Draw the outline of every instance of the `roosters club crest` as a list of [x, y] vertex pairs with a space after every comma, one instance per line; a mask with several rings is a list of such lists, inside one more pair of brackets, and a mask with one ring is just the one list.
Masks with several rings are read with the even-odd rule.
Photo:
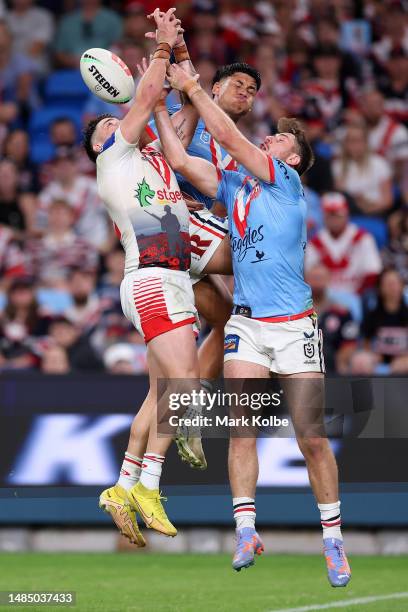
[[239, 235], [243, 238], [247, 227], [247, 218], [249, 213], [251, 202], [257, 198], [261, 192], [261, 187], [257, 179], [249, 176], [246, 176], [241, 186], [236, 193], [236, 198], [234, 202], [233, 215], [233, 219]]

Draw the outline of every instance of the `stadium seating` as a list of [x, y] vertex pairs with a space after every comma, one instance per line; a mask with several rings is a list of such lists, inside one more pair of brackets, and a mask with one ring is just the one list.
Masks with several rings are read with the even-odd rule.
[[81, 111], [70, 106], [64, 106], [59, 103], [54, 105], [46, 106], [33, 112], [30, 118], [29, 127], [29, 132], [31, 144], [31, 152], [30, 150], [31, 161], [37, 164], [43, 163], [49, 160], [53, 154], [53, 146], [49, 138], [49, 132], [50, 126], [57, 118], [67, 117], [73, 121], [79, 134], [81, 129]]
[[80, 110], [89, 95], [89, 91], [82, 78], [79, 70], [58, 70], [50, 75], [46, 81], [44, 91], [46, 104], [57, 104], [72, 105]]
[[376, 241], [377, 245], [380, 250], [387, 244], [388, 238], [388, 229], [385, 221], [380, 218], [376, 217], [358, 216], [352, 216], [352, 222], [372, 234]]

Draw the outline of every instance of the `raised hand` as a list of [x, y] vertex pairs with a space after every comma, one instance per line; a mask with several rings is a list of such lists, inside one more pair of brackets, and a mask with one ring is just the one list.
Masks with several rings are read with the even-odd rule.
[[172, 88], [180, 91], [184, 91], [184, 88], [187, 83], [191, 83], [192, 80], [197, 82], [199, 78], [198, 74], [192, 76], [177, 64], [170, 64], [167, 69], [167, 78]]
[[[174, 47], [177, 47], [185, 44], [184, 37], [184, 29], [179, 27], [179, 33], [175, 44]], [[155, 40], [157, 43], [157, 30], [153, 32], [149, 32], [145, 33], [145, 38], [152, 40]], [[147, 15], [147, 19], [152, 20], [154, 19], [154, 13], [150, 13], [152, 14]], [[159, 15], [163, 17], [165, 13], [161, 11], [159, 11]]]
[[171, 8], [165, 13], [156, 8], [151, 17], [154, 19], [157, 28], [155, 36], [157, 43], [165, 42], [172, 47], [175, 46], [178, 36], [185, 31], [181, 27], [181, 21], [174, 16], [176, 8]]

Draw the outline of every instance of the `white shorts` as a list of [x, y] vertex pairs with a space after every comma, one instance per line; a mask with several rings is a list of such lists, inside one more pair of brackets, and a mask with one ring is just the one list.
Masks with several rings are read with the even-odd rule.
[[121, 284], [120, 293], [122, 309], [127, 319], [132, 322], [135, 327], [144, 338], [146, 343], [157, 336], [184, 325], [192, 324], [195, 334], [199, 329], [199, 318], [194, 302], [194, 296], [188, 272], [170, 270], [158, 267], [152, 267], [138, 270], [125, 276]]
[[203, 274], [203, 270], [212, 257], [224, 238], [228, 235], [228, 218], [224, 219], [215, 215], [208, 209], [198, 211], [190, 212], [190, 221], [189, 226], [191, 245], [191, 259], [190, 276], [193, 284], [199, 281]]
[[231, 360], [241, 360], [265, 366], [272, 372], [280, 374], [292, 374], [306, 372], [325, 372], [324, 364], [322, 332], [318, 329], [316, 316], [306, 316], [300, 319], [284, 322], [267, 322], [249, 318], [239, 315], [232, 315], [225, 328], [224, 362]]

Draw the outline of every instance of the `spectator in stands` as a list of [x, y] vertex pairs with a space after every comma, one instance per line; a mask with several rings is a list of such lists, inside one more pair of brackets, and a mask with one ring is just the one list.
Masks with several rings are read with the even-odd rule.
[[77, 326], [82, 330], [88, 331], [94, 329], [100, 319], [101, 307], [100, 301], [95, 291], [96, 279], [95, 273], [86, 270], [81, 268], [74, 268], [71, 272], [69, 278], [69, 290], [73, 303], [71, 307], [66, 310], [65, 314], [67, 319]]
[[0, 123], [11, 124], [20, 116], [25, 118], [30, 108], [35, 106], [38, 100], [34, 93], [32, 88], [34, 67], [32, 60], [23, 54], [13, 53], [12, 48], [12, 36], [5, 22], [0, 20]]
[[146, 11], [142, 2], [133, 0], [127, 3], [126, 5], [123, 24], [123, 39], [130, 42], [134, 45], [138, 45], [143, 44], [145, 37], [145, 33], [151, 29], [151, 22], [148, 21], [146, 17]]
[[49, 68], [49, 64], [47, 51], [52, 41], [54, 34], [54, 19], [51, 13], [47, 10], [43, 8], [35, 6], [34, 0], [12, 0], [11, 5], [11, 9], [8, 13], [6, 19], [13, 38], [13, 52], [23, 54], [32, 60], [35, 71], [40, 74], [45, 74]]
[[331, 274], [330, 287], [335, 290], [361, 294], [367, 289], [374, 286], [382, 267], [380, 256], [377, 247], [373, 238], [369, 233], [350, 222], [347, 200], [343, 194], [334, 192], [325, 194], [322, 199], [322, 205], [324, 216], [324, 228], [315, 235], [307, 246], [306, 250], [305, 265], [306, 270], [310, 270], [314, 265], [321, 264], [327, 267]]
[[389, 232], [390, 238], [388, 243], [384, 248], [382, 252], [382, 258], [384, 267], [391, 267], [396, 269], [402, 278], [405, 285], [408, 286], [408, 209], [404, 208], [397, 211], [391, 215], [388, 221]]
[[387, 112], [395, 121], [403, 123], [408, 127], [408, 52], [399, 47], [394, 49], [391, 53], [386, 65], [386, 76], [379, 80], [379, 87], [386, 99], [385, 106]]
[[70, 270], [75, 267], [81, 267], [85, 270], [94, 272], [98, 264], [98, 254], [95, 248], [83, 239], [77, 236], [73, 230], [74, 222], [74, 212], [71, 206], [63, 200], [56, 200], [49, 206], [47, 232], [42, 238], [29, 240], [26, 246], [29, 263], [33, 274], [41, 285], [53, 288], [66, 289]]
[[350, 355], [355, 351], [359, 333], [359, 326], [353, 319], [350, 312], [344, 307], [332, 301], [328, 293], [330, 282], [330, 271], [321, 264], [317, 264], [308, 270], [306, 274], [306, 281], [310, 284], [312, 291], [314, 308], [319, 318], [319, 327], [322, 331], [324, 340], [323, 345], [326, 369], [327, 373], [346, 373]]
[[0, 320], [0, 352], [7, 359], [8, 367], [23, 369], [37, 366], [39, 362], [39, 356], [41, 348], [41, 343], [48, 331], [50, 319], [40, 308], [35, 296], [33, 279], [26, 277], [15, 278], [10, 286], [7, 295], [7, 303]]
[[313, 101], [316, 105], [327, 129], [332, 129], [337, 126], [340, 120], [343, 105], [348, 104], [350, 91], [342, 90], [342, 84], [340, 79], [342, 59], [338, 48], [334, 45], [325, 45], [317, 48], [313, 51], [312, 59], [315, 76], [306, 82], [302, 88], [306, 99], [309, 103]]
[[105, 351], [104, 358], [104, 363], [108, 372], [112, 374], [135, 374], [134, 355], [131, 345], [120, 343], [111, 346]]
[[95, 371], [103, 369], [103, 364], [99, 357], [91, 345], [88, 335], [81, 332], [81, 328], [73, 323], [69, 318], [59, 317], [50, 323], [49, 338], [53, 345], [65, 351], [69, 364], [71, 370], [90, 370]]
[[57, 62], [63, 67], [77, 69], [80, 56], [85, 50], [95, 47], [108, 48], [121, 38], [122, 30], [122, 21], [117, 13], [107, 8], [103, 8], [100, 0], [80, 0], [80, 9], [62, 17], [57, 33], [55, 45]]
[[52, 345], [43, 350], [40, 368], [43, 373], [48, 374], [68, 374], [71, 370], [68, 355], [66, 351], [63, 347], [56, 345]]
[[353, 197], [358, 213], [368, 215], [381, 215], [391, 208], [393, 201], [391, 179], [392, 173], [388, 162], [380, 156], [370, 151], [367, 132], [364, 128], [356, 126], [349, 126], [346, 132], [343, 143], [341, 157], [333, 162], [332, 168], [337, 190], [346, 192]]
[[29, 155], [29, 140], [27, 132], [21, 129], [17, 129], [10, 132], [5, 139], [3, 147], [3, 156], [15, 163], [18, 174], [19, 192], [38, 192], [38, 177], [36, 169], [30, 160]]
[[25, 220], [21, 205], [21, 194], [19, 188], [19, 177], [17, 168], [14, 162], [5, 159], [0, 162], [0, 224], [8, 226], [13, 230], [16, 237], [21, 237], [22, 232], [25, 228]]
[[375, 307], [365, 315], [362, 326], [362, 334], [365, 340], [366, 349], [371, 351], [378, 356], [380, 362], [391, 365], [396, 360], [401, 358], [408, 359], [408, 308], [404, 300], [403, 293], [404, 288], [402, 278], [395, 269], [385, 269], [379, 278], [378, 285], [377, 302]]
[[14, 238], [12, 230], [4, 225], [0, 225], [0, 287], [4, 289], [8, 287], [11, 280], [17, 277], [25, 275], [26, 271], [25, 262], [25, 256], [21, 248], [21, 246]]
[[392, 169], [395, 180], [404, 186], [404, 175], [408, 170], [408, 129], [401, 123], [399, 123], [390, 117], [385, 111], [385, 98], [379, 90], [374, 89], [367, 92], [362, 96], [360, 106], [368, 127], [368, 140], [370, 148], [375, 153], [384, 157], [389, 163]]
[[377, 355], [370, 351], [366, 350], [359, 349], [353, 353], [350, 357], [349, 363], [347, 371], [350, 375], [355, 376], [372, 376], [376, 373], [376, 369], [379, 363], [379, 359]]
[[48, 209], [51, 203], [56, 200], [63, 200], [69, 203], [75, 212], [75, 221], [74, 228], [77, 234], [101, 251], [110, 246], [109, 239], [109, 233], [106, 214], [97, 192], [96, 181], [87, 176], [79, 174], [75, 148], [67, 147], [59, 147], [56, 151], [53, 167], [53, 180], [39, 193], [40, 205], [38, 223], [42, 230], [46, 229]]

